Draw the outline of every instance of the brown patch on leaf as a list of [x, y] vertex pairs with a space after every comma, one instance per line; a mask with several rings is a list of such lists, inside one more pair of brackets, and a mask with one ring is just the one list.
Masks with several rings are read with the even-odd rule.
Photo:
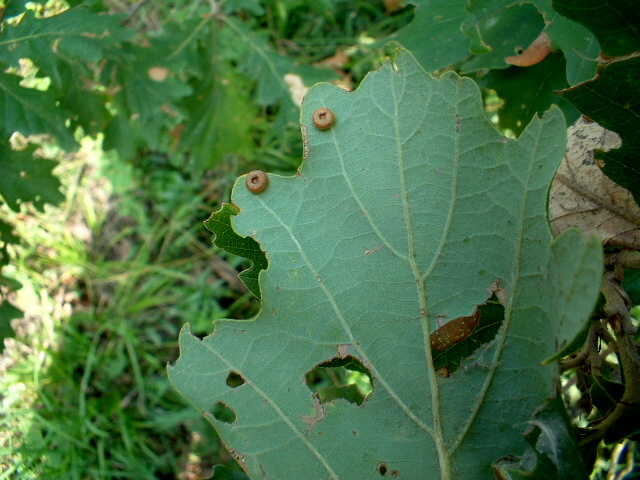
[[506, 305], [506, 293], [501, 284], [501, 280], [497, 280], [492, 283], [489, 287], [488, 291], [491, 298], [494, 294], [499, 301], [502, 306]]
[[228, 450], [230, 454], [238, 463], [242, 464], [246, 464], [246, 455], [243, 454], [237, 450], [232, 448], [228, 449]]
[[320, 401], [317, 395], [312, 395], [313, 403], [314, 415], [305, 415], [301, 417], [304, 422], [308, 425], [307, 434], [323, 419], [325, 415], [324, 406]]
[[364, 254], [366, 256], [375, 253], [381, 250], [383, 246], [379, 245], [371, 249], [366, 249], [365, 247]]
[[303, 142], [303, 160], [307, 160], [309, 158], [311, 151], [310, 144], [307, 135], [307, 128], [305, 125], [301, 125], [301, 130]]
[[337, 345], [337, 352], [339, 357], [341, 358], [345, 358], [349, 355], [349, 351], [351, 347], [351, 344], [341, 344]]

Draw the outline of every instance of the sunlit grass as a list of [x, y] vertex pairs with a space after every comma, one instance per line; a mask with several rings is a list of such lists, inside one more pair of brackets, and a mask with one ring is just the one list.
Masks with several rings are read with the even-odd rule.
[[40, 213], [26, 206], [17, 214], [4, 210], [1, 217], [12, 224], [23, 241], [14, 251], [14, 264], [5, 272], [23, 284], [14, 300], [25, 312], [26, 318], [17, 324], [17, 337], [7, 343], [6, 370], [0, 377], [1, 402], [0, 423], [0, 450], [4, 464], [0, 478], [13, 478], [17, 471], [21, 478], [155, 478], [162, 474], [175, 478], [198, 457], [204, 471], [218, 461], [229, 461], [209, 425], [173, 391], [165, 375], [165, 365], [177, 359], [177, 335], [182, 324], [194, 319], [194, 331], [204, 334], [211, 331], [213, 319], [237, 315], [253, 305], [244, 293], [231, 291], [218, 272], [235, 275], [238, 261], [227, 262], [218, 258], [206, 241], [207, 234], [199, 222], [194, 221], [194, 204], [203, 201], [191, 183], [173, 184], [176, 201], [186, 204], [180, 197], [188, 195], [192, 200], [181, 208], [172, 209], [171, 216], [148, 210], [145, 224], [121, 214], [123, 203], [134, 202], [135, 183], [117, 199], [112, 196], [112, 184], [100, 174], [104, 157], [97, 143], [86, 140], [80, 154], [65, 160], [58, 172], [64, 185], [67, 203]]

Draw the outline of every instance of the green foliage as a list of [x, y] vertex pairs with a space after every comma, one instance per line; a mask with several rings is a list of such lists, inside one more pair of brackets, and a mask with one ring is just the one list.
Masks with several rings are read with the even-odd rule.
[[189, 121], [182, 132], [179, 142], [179, 148], [191, 151], [194, 172], [201, 172], [213, 165], [220, 164], [230, 152], [238, 156], [251, 156], [253, 147], [250, 143], [250, 136], [255, 114], [253, 105], [249, 97], [244, 93], [250, 89], [249, 81], [232, 68], [230, 62], [218, 57], [209, 59], [203, 58], [206, 62], [203, 66], [203, 80], [196, 83], [193, 95], [186, 99], [184, 106], [191, 112]]
[[54, 136], [62, 146], [71, 149], [77, 145], [72, 135], [65, 126], [65, 120], [69, 113], [61, 107], [56, 105], [57, 99], [56, 95], [48, 91], [44, 92], [33, 89], [24, 88], [20, 86], [20, 78], [15, 75], [3, 73], [0, 76], [0, 86], [2, 98], [2, 105], [0, 113], [8, 121], [3, 124], [2, 130], [3, 142], [8, 143], [9, 138], [15, 130], [27, 135], [46, 133]]
[[[261, 274], [262, 310], [252, 322], [218, 322], [212, 335], [200, 341], [183, 328], [180, 359], [169, 371], [172, 383], [210, 420], [250, 476], [344, 478], [354, 471], [374, 474], [380, 463], [408, 478], [420, 478], [424, 471], [440, 472], [440, 478], [493, 478], [491, 464], [503, 456], [522, 453], [527, 445], [521, 429], [552, 391], [557, 372], [539, 363], [554, 352], [556, 343], [572, 339], [590, 313], [597, 296], [602, 261], [598, 242], [571, 231], [552, 244], [546, 217], [546, 200], [549, 183], [565, 149], [564, 122], [557, 108], [529, 125], [518, 140], [505, 140], [485, 119], [478, 89], [469, 81], [451, 74], [436, 80], [426, 74], [405, 51], [394, 62], [369, 75], [354, 94], [322, 83], [307, 94], [300, 118], [311, 151], [298, 176], [270, 176], [269, 188], [259, 194], [250, 193], [239, 178], [231, 202], [241, 210], [231, 223], [240, 236], [252, 235], [267, 254], [270, 267]], [[505, 317], [495, 337], [464, 338], [470, 353], [451, 376], [438, 377], [429, 338], [435, 328], [469, 314], [493, 292], [501, 299]], [[322, 404], [301, 381], [311, 369], [348, 352], [370, 371], [373, 388], [362, 409], [341, 400]], [[327, 132], [315, 129], [310, 117], [320, 106], [332, 109], [338, 121]], [[234, 414], [224, 418], [211, 409], [221, 403]], [[348, 458], [332, 455], [337, 443], [352, 453]], [[228, 384], [231, 375], [242, 377], [241, 386]], [[562, 445], [571, 437], [551, 436]], [[386, 435], [380, 436], [380, 425], [386, 425]]]
[[640, 33], [637, 28], [640, 23], [640, 13], [637, 8], [637, 4], [632, 0], [610, 0], [603, 2], [596, 0], [553, 0], [553, 8], [561, 14], [586, 26], [597, 37], [602, 49], [602, 53], [608, 57], [627, 55], [631, 52], [640, 50]]
[[464, 30], [477, 37], [475, 43], [481, 48], [477, 51], [484, 54], [464, 65], [462, 70], [471, 70], [479, 68], [506, 68], [505, 57], [517, 54], [528, 47], [531, 42], [541, 33], [547, 33], [553, 46], [562, 50], [567, 61], [566, 70], [568, 82], [574, 84], [591, 78], [595, 72], [597, 64], [596, 58], [599, 52], [597, 40], [586, 28], [559, 15], [553, 11], [549, 0], [540, 0], [529, 3], [507, 0], [494, 0], [489, 2], [483, 1], [471, 1], [468, 8], [472, 14], [467, 22], [471, 23]]
[[470, 2], [469, 9], [471, 14], [463, 25], [463, 30], [471, 39], [471, 52], [475, 54], [474, 58], [465, 63], [462, 67], [462, 71], [475, 71], [481, 69], [504, 68], [508, 66], [504, 58], [514, 55], [528, 47], [540, 33], [544, 26], [544, 19], [533, 4], [506, 1], [480, 2]]
[[[0, 340], [3, 340], [8, 337], [13, 336], [14, 332], [9, 322], [14, 319], [22, 317], [23, 312], [12, 305], [8, 302], [4, 302], [0, 304]], [[4, 349], [4, 340], [0, 344], [0, 354]]]
[[414, 19], [409, 23], [390, 37], [396, 40], [412, 52], [427, 71], [435, 71], [457, 63], [469, 56], [470, 40], [461, 30], [461, 26], [465, 20], [468, 14], [466, 10], [467, 0], [459, 0], [443, 2], [432, 2], [421, 0], [412, 1], [416, 6]]
[[640, 85], [640, 57], [610, 62], [601, 66], [595, 79], [562, 92], [562, 96], [575, 105], [581, 112], [608, 129], [617, 132], [622, 139], [622, 147], [608, 152], [599, 152], [598, 158], [602, 163], [603, 170], [611, 179], [633, 192], [636, 202], [640, 201], [640, 175], [637, 166], [640, 155], [640, 121], [638, 116], [640, 112], [640, 97], [638, 93]]
[[[167, 168], [150, 167], [145, 176], [131, 171], [125, 185], [118, 185], [119, 201], [110, 204], [106, 179], [96, 174], [108, 166], [122, 172], [124, 165], [110, 157], [102, 160], [106, 165], [90, 163], [83, 157], [74, 160], [63, 177], [69, 210], [48, 208], [46, 215], [29, 210], [21, 216], [5, 211], [3, 217], [22, 240], [14, 262], [18, 277], [25, 286], [17, 294], [21, 305], [28, 305], [29, 320], [18, 323], [16, 338], [6, 354], [13, 367], [0, 375], [0, 430], [7, 433], [0, 444], [0, 453], [4, 466], [0, 478], [43, 479], [72, 478], [179, 478], [191, 463], [205, 474], [212, 463], [234, 463], [221, 454], [219, 441], [206, 422], [171, 389], [166, 379], [165, 364], [177, 355], [175, 338], [181, 324], [192, 320], [195, 332], [207, 332], [214, 318], [250, 315], [251, 305], [245, 292], [233, 292], [220, 276], [221, 264], [235, 274], [236, 263], [226, 264], [208, 248], [201, 226], [193, 221], [193, 212], [204, 209], [201, 186]], [[2, 306], [0, 318], [23, 316]], [[153, 211], [140, 207], [149, 201], [156, 205]]]
[[8, 66], [19, 67], [20, 59], [30, 58], [40, 70], [41, 74], [50, 78], [55, 89], [62, 86], [62, 69], [64, 65], [75, 67], [82, 71], [84, 65], [102, 61], [116, 46], [131, 36], [131, 32], [122, 28], [121, 23], [125, 16], [119, 15], [96, 14], [85, 7], [79, 7], [45, 18], [38, 18], [33, 11], [27, 10], [20, 20], [14, 24], [8, 23], [2, 35], [1, 46], [5, 47], [0, 54], [0, 60]]
[[[463, 73], [474, 73], [479, 84], [489, 92], [497, 92], [503, 102], [498, 111], [499, 127], [519, 135], [536, 113], [540, 114], [552, 104], [560, 105], [570, 123], [577, 118], [577, 111], [553, 92], [589, 79], [595, 74], [599, 49], [597, 38], [583, 26], [553, 12], [550, 1], [523, 2], [507, 0], [460, 2], [430, 2], [415, 0], [415, 16], [413, 21], [389, 37], [411, 50], [422, 65], [429, 71], [454, 68]], [[518, 56], [542, 34], [547, 35], [556, 53], [545, 59], [540, 57], [529, 67], [510, 66], [506, 57]]]
[[568, 87], [565, 75], [565, 61], [563, 55], [559, 52], [555, 52], [536, 65], [525, 68], [514, 66], [504, 69], [495, 69], [482, 76], [477, 80], [479, 85], [495, 91], [503, 101], [503, 105], [499, 108], [498, 123], [500, 128], [508, 130], [518, 135], [523, 131], [527, 124], [528, 120], [536, 114], [540, 115], [554, 103], [562, 109], [568, 124], [576, 120], [579, 115], [577, 110], [554, 91]]
[[0, 166], [0, 190], [5, 201], [12, 210], [19, 211], [19, 203], [29, 202], [42, 211], [45, 203], [56, 204], [63, 200], [64, 196], [59, 192], [60, 182], [51, 173], [57, 162], [45, 159], [33, 160], [33, 153], [35, 149], [33, 146], [21, 151], [14, 151], [5, 145], [4, 147], [0, 146], [0, 155], [4, 160]]
[[[217, 244], [254, 262], [239, 276], [264, 305], [255, 322], [219, 323], [213, 335], [202, 343], [183, 331], [182, 342], [196, 351], [238, 332], [236, 356], [254, 339], [229, 398], [207, 401], [190, 392], [215, 426], [226, 434], [247, 416], [235, 403], [249, 388], [241, 382], [283, 382], [260, 391], [273, 399], [291, 385], [296, 396], [283, 402], [297, 412], [286, 417], [303, 435], [293, 440], [292, 459], [304, 438], [320, 452], [337, 431], [324, 427], [334, 421], [356, 449], [370, 440], [353, 437], [346, 425], [398, 414], [398, 398], [410, 398], [422, 426], [396, 415], [403, 435], [440, 456], [418, 454], [425, 463], [468, 467], [477, 432], [487, 417], [471, 418], [462, 403], [471, 401], [483, 415], [494, 407], [514, 414], [518, 425], [502, 425], [495, 453], [481, 444], [477, 458], [489, 476], [493, 453], [512, 455], [495, 464], [505, 476], [581, 477], [584, 473], [556, 403], [531, 416], [551, 391], [552, 367], [536, 364], [579, 350], [599, 321], [581, 322], [591, 302], [597, 259], [594, 246], [569, 232], [550, 247], [543, 208], [550, 178], [564, 144], [558, 108], [538, 119], [553, 104], [560, 106], [569, 124], [581, 111], [622, 134], [621, 149], [600, 154], [606, 173], [638, 195], [635, 89], [638, 69], [633, 60], [616, 59], [596, 70], [600, 58], [637, 53], [636, 5], [620, 0], [605, 3], [554, 0], [519, 1], [377, 2], [358, 0], [115, 2], [88, 1], [46, 2], [5, 1], [0, 38], [0, 172], [4, 219], [0, 224], [0, 267], [13, 255], [18, 271], [67, 264], [82, 267], [82, 288], [101, 308], [70, 317], [60, 351], [42, 343], [54, 368], [26, 378], [42, 378], [55, 394], [39, 393], [35, 425], [19, 454], [33, 475], [153, 478], [180, 470], [168, 444], [183, 445], [168, 409], [194, 422], [162, 380], [157, 367], [168, 360], [176, 325], [190, 320], [193, 334], [208, 334], [212, 319], [250, 316], [253, 304], [234, 276], [247, 265], [204, 254], [195, 214], [229, 198], [232, 178], [255, 167], [290, 174], [308, 156], [300, 174], [292, 179], [271, 174], [272, 186], [260, 196], [249, 195], [240, 180], [229, 203], [208, 219]], [[74, 261], [30, 253], [26, 264], [15, 257], [19, 243], [35, 249], [14, 212], [61, 202], [60, 182], [51, 174], [57, 163], [35, 149], [52, 141], [68, 152], [78, 148], [84, 134], [97, 138], [110, 153], [103, 168], [121, 199], [120, 214], [128, 217], [119, 230], [93, 231], [96, 251], [82, 254], [77, 241], [62, 248]], [[367, 72], [379, 66], [396, 43], [410, 48], [426, 71], [465, 71], [480, 85], [499, 129], [521, 137], [516, 141], [502, 139], [483, 119], [476, 89], [450, 75], [433, 81], [411, 62], [412, 78], [405, 77], [406, 61], [396, 76], [386, 66], [352, 96], [323, 85], [310, 93], [301, 113], [307, 141], [303, 146], [290, 76], [303, 86], [338, 79], [355, 88]], [[346, 262], [375, 261], [400, 245], [413, 245], [416, 270], [433, 258], [423, 294], [413, 298], [396, 277], [406, 270], [392, 259], [372, 269], [342, 268]], [[429, 106], [419, 111], [406, 109], [402, 127], [414, 129], [410, 145], [429, 140], [400, 158], [394, 125], [369, 134], [397, 113], [390, 107], [407, 105], [407, 97], [394, 100], [399, 91]], [[593, 376], [597, 422], [616, 409], [602, 399], [617, 387], [625, 400], [620, 368], [607, 361], [608, 370]], [[429, 353], [429, 335], [478, 312], [477, 325], [457, 344]], [[506, 365], [518, 363], [520, 387], [492, 382], [485, 397], [474, 396], [484, 363], [499, 381]], [[426, 98], [405, 85], [423, 84], [456, 85], [469, 94], [428, 110], [447, 94]], [[320, 134], [310, 125], [310, 111], [336, 98], [337, 128]], [[399, 474], [393, 464], [395, 439], [382, 447], [385, 459], [356, 458], [372, 476]], [[362, 362], [323, 340], [339, 338], [347, 325], [366, 341], [352, 348], [371, 356]], [[553, 51], [524, 67], [507, 63], [545, 34]], [[368, 233], [354, 234], [368, 217], [389, 244], [357, 245]], [[404, 172], [414, 200], [399, 215], [401, 194], [387, 195]], [[7, 302], [0, 304], [0, 337], [10, 333], [8, 320], [21, 314]], [[256, 462], [238, 436], [228, 441], [239, 463]], [[307, 260], [319, 265], [318, 278], [300, 288]], [[447, 237], [436, 254], [425, 246], [442, 231], [461, 236]], [[0, 275], [3, 299], [20, 286], [17, 281]], [[236, 470], [216, 466], [216, 478], [245, 478]], [[422, 331], [394, 329], [394, 313]], [[630, 436], [619, 421], [604, 440]], [[375, 390], [368, 396], [352, 379], [371, 379]], [[324, 309], [323, 287], [334, 296], [334, 311]], [[447, 451], [457, 427], [470, 433]], [[409, 241], [407, 226], [416, 223], [423, 235]], [[319, 320], [326, 338], [307, 339]], [[201, 353], [219, 369], [218, 349]], [[278, 211], [282, 221], [265, 230], [265, 221]], [[516, 356], [513, 345], [535, 337], [536, 348], [524, 344]], [[395, 83], [370, 87], [385, 72]], [[205, 387], [229, 394], [230, 382]], [[517, 204], [523, 207], [512, 219], [502, 213]], [[389, 347], [383, 354], [372, 347], [374, 339]], [[309, 244], [309, 257], [298, 258], [295, 253]], [[232, 288], [225, 290], [213, 276], [226, 278]], [[14, 394], [5, 405], [18, 406], [23, 399]], [[327, 432], [325, 438], [305, 437], [304, 432]], [[553, 92], [561, 88], [578, 109]], [[228, 365], [214, 374], [230, 380]], [[106, 443], [105, 438], [123, 438], [123, 446]], [[383, 168], [385, 158], [395, 159], [390, 173]], [[336, 325], [335, 310], [350, 312]], [[504, 197], [525, 191], [526, 201]], [[472, 393], [454, 394], [463, 382]], [[452, 137], [465, 149], [450, 150]], [[351, 191], [332, 187], [347, 180]], [[265, 412], [263, 397], [253, 411]], [[44, 457], [51, 469], [37, 470]], [[531, 166], [529, 177], [515, 167]], [[279, 457], [276, 469], [291, 467]], [[535, 329], [521, 320], [535, 317]], [[425, 299], [427, 314], [415, 306]], [[300, 243], [286, 246], [293, 233]], [[362, 198], [356, 209], [348, 199]], [[472, 158], [466, 165], [451, 158]], [[438, 411], [437, 391], [444, 395]]]
[[205, 223], [206, 227], [215, 234], [215, 244], [230, 253], [248, 259], [253, 263], [252, 267], [240, 273], [240, 278], [256, 297], [261, 298], [259, 282], [259, 273], [267, 268], [268, 263], [264, 253], [255, 239], [249, 236], [243, 238], [238, 235], [232, 227], [231, 222], [231, 218], [239, 213], [239, 209], [232, 204], [224, 204], [220, 210], [212, 215]]
[[558, 395], [548, 401], [534, 416], [530, 423], [531, 429], [525, 436], [529, 447], [524, 455], [518, 459], [511, 458], [501, 459], [494, 468], [497, 477], [507, 480], [526, 479], [570, 479], [581, 480], [587, 478], [588, 474], [583, 464], [576, 440], [568, 426], [569, 422], [562, 400]]
[[[621, 55], [599, 66], [596, 77], [588, 81], [564, 91], [560, 94], [572, 103], [584, 114], [606, 128], [619, 134], [623, 143], [620, 148], [607, 152], [598, 152], [597, 157], [601, 163], [603, 171], [613, 180], [632, 192], [637, 204], [640, 199], [640, 175], [637, 166], [640, 155], [640, 123], [638, 119], [640, 111], [640, 96], [638, 92], [640, 88], [640, 61], [637, 56], [640, 51], [640, 41], [636, 25], [629, 24], [639, 15], [635, 4], [628, 2], [615, 2], [606, 6], [590, 5], [591, 12], [589, 21], [568, 2], [560, 9], [593, 28], [595, 34], [603, 43], [603, 56]], [[623, 22], [607, 23], [606, 19], [614, 18], [624, 18]]]

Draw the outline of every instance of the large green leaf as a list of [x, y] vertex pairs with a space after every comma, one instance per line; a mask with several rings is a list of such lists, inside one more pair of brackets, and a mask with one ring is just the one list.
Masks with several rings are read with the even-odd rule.
[[461, 31], [461, 25], [467, 16], [466, 5], [468, 0], [452, 0], [444, 2], [433, 2], [425, 0], [414, 0], [410, 2], [416, 4], [415, 16], [412, 21], [389, 38], [399, 42], [413, 53], [424, 68], [429, 71], [435, 71], [454, 64], [469, 56], [469, 38]]
[[268, 263], [265, 255], [255, 240], [251, 237], [241, 237], [236, 234], [231, 225], [231, 218], [239, 213], [238, 208], [231, 204], [224, 204], [221, 209], [213, 214], [205, 223], [206, 227], [215, 234], [215, 243], [218, 247], [223, 248], [228, 252], [248, 259], [253, 263], [252, 267], [240, 273], [240, 277], [245, 284], [253, 294], [259, 298], [261, 297], [260, 288], [258, 278], [261, 271], [267, 268]]
[[572, 434], [570, 422], [562, 400], [559, 395], [549, 399], [549, 403], [538, 411], [531, 422], [532, 430], [525, 435], [530, 446], [522, 457], [517, 459], [507, 458], [500, 461], [494, 469], [499, 473], [496, 477], [505, 480], [546, 479], [544, 480], [585, 479], [589, 477], [582, 460], [580, 451]]
[[300, 75], [308, 85], [320, 81], [330, 81], [338, 78], [335, 71], [297, 64], [294, 58], [280, 54], [270, 46], [265, 35], [252, 31], [241, 22], [233, 18], [226, 18], [225, 24], [233, 31], [237, 39], [236, 41], [242, 54], [238, 60], [238, 70], [256, 81], [255, 101], [263, 106], [281, 103], [282, 113], [286, 119], [295, 118], [298, 113], [298, 109], [291, 99], [289, 88], [285, 81], [285, 75], [289, 73]]
[[40, 158], [34, 158], [33, 153], [35, 149], [33, 146], [21, 151], [12, 150], [9, 145], [0, 143], [0, 196], [12, 210], [19, 211], [19, 203], [30, 202], [37, 208], [43, 211], [45, 203], [54, 204], [60, 203], [64, 198], [60, 191], [60, 182], [52, 173], [53, 168], [58, 164], [54, 161]]
[[188, 114], [188, 121], [180, 138], [179, 148], [189, 151], [197, 171], [201, 172], [211, 168], [227, 155], [248, 156], [253, 146], [250, 140], [250, 130], [255, 117], [255, 109], [246, 93], [251, 88], [247, 85], [248, 80], [233, 69], [229, 63], [220, 58], [214, 59], [208, 58], [208, 67], [204, 78], [196, 84], [194, 94], [185, 100], [184, 107]]
[[[557, 345], [577, 332], [594, 307], [603, 263], [598, 241], [570, 230], [552, 243], [545, 206], [552, 176], [563, 155], [566, 140], [564, 119], [556, 107], [541, 119], [535, 118], [517, 140], [503, 138], [485, 119], [479, 90], [472, 81], [450, 74], [436, 80], [425, 73], [410, 54], [401, 51], [396, 61], [367, 76], [354, 94], [326, 84], [316, 85], [307, 95], [300, 114], [309, 154], [297, 176], [270, 175], [269, 187], [260, 194], [249, 193], [242, 176], [235, 185], [231, 200], [240, 212], [231, 222], [238, 235], [255, 237], [268, 258], [268, 269], [259, 274], [263, 309], [253, 321], [220, 321], [211, 335], [200, 341], [185, 327], [180, 336], [181, 357], [168, 371], [173, 385], [209, 419], [235, 457], [252, 478], [376, 478], [381, 475], [410, 479], [435, 478], [460, 480], [493, 478], [492, 463], [508, 455], [519, 455], [529, 446], [523, 434], [535, 410], [552, 392], [558, 369], [539, 363], [553, 354]], [[494, 295], [504, 308], [502, 324], [492, 338], [483, 337], [449, 377], [434, 366], [433, 335], [445, 337], [445, 327], [458, 324]], [[374, 390], [360, 407], [341, 399], [321, 404], [305, 383], [306, 374], [318, 365], [342, 357], [353, 357], [369, 370]], [[333, 129], [316, 130], [310, 117], [319, 107], [331, 108], [337, 117]], [[464, 343], [478, 335], [464, 335], [452, 334]]]
[[132, 36], [133, 32], [124, 29], [121, 25], [124, 15], [97, 14], [88, 8], [78, 7], [50, 17], [40, 19], [35, 17], [34, 11], [27, 11], [16, 25], [6, 24], [0, 40], [0, 60], [10, 66], [18, 67], [20, 58], [30, 58], [45, 74], [52, 78], [54, 86], [61, 86], [62, 80], [59, 70], [59, 64], [76, 61], [85, 62], [99, 62], [105, 55], [105, 48], [118, 43]]
[[20, 86], [21, 77], [0, 72], [0, 119], [0, 138], [5, 141], [17, 130], [26, 136], [33, 134], [53, 134], [63, 148], [70, 149], [75, 147], [76, 143], [72, 134], [65, 125], [65, 121], [71, 114], [57, 105], [55, 95], [49, 91], [41, 91]]
[[568, 102], [553, 92], [567, 87], [565, 68], [565, 60], [561, 52], [554, 52], [538, 64], [528, 67], [513, 66], [506, 69], [496, 69], [479, 78], [479, 85], [494, 89], [498, 95], [504, 102], [498, 111], [499, 125], [501, 129], [509, 129], [518, 135], [526, 126], [536, 113], [541, 115], [552, 104], [556, 104], [562, 109], [568, 124], [573, 123], [579, 116], [577, 110]]
[[462, 66], [462, 71], [473, 71], [481, 69], [508, 68], [505, 57], [516, 55], [520, 51], [526, 49], [536, 38], [544, 26], [544, 20], [533, 4], [500, 0], [482, 2], [474, 1], [469, 2], [470, 14], [463, 26], [463, 31], [471, 38], [471, 50], [476, 56]]
[[[583, 26], [560, 15], [551, 8], [551, 0], [532, 0], [528, 3], [517, 0], [471, 0], [467, 8], [471, 14], [465, 23], [464, 30], [472, 39], [472, 46], [477, 46], [474, 52], [480, 54], [462, 66], [462, 71], [471, 71], [486, 68], [507, 68], [504, 57], [514, 55], [522, 49], [526, 49], [542, 30], [548, 35], [553, 47], [562, 50], [566, 60], [566, 78], [571, 85], [590, 79], [595, 73], [599, 48], [596, 38]], [[485, 54], [480, 50], [479, 46], [485, 47]]]
[[636, 0], [608, 0], [604, 2], [600, 0], [553, 0], [552, 4], [554, 9], [564, 16], [583, 24], [591, 30], [597, 38], [605, 55], [611, 57], [629, 54], [640, 49], [640, 11]]

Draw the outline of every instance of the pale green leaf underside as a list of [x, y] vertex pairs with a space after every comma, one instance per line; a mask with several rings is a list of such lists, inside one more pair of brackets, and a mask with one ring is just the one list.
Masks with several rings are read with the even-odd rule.
[[[252, 478], [293, 479], [336, 479], [377, 478], [380, 461], [404, 479], [492, 479], [491, 463], [506, 454], [520, 454], [526, 446], [522, 435], [533, 412], [551, 392], [556, 370], [539, 362], [553, 354], [559, 328], [566, 339], [590, 313], [598, 291], [601, 260], [598, 244], [571, 231], [551, 246], [546, 207], [548, 187], [565, 148], [565, 124], [558, 108], [533, 121], [517, 141], [504, 139], [485, 119], [479, 91], [472, 81], [450, 74], [438, 80], [427, 75], [408, 52], [400, 52], [396, 60], [368, 76], [353, 94], [324, 83], [309, 90], [300, 115], [310, 151], [298, 176], [286, 178], [270, 174], [270, 187], [258, 196], [248, 192], [241, 176], [234, 189], [232, 201], [242, 212], [232, 222], [240, 236], [252, 235], [266, 252], [270, 267], [260, 275], [264, 306], [254, 322], [217, 322], [214, 334], [200, 341], [183, 328], [180, 359], [169, 371], [173, 385], [207, 416]], [[498, 337], [475, 352], [451, 377], [442, 379], [435, 375], [428, 338], [438, 324], [470, 313], [489, 298], [492, 285], [500, 285], [506, 316]], [[307, 371], [347, 349], [372, 372], [374, 391], [361, 407], [342, 401], [326, 404], [320, 413], [304, 380]], [[318, 131], [310, 121], [314, 111], [323, 106], [333, 110], [338, 120], [332, 130]], [[238, 418], [232, 424], [218, 421], [210, 415], [212, 405], [220, 401], [232, 408]], [[231, 370], [243, 375], [246, 384], [233, 389], [224, 382]]]

